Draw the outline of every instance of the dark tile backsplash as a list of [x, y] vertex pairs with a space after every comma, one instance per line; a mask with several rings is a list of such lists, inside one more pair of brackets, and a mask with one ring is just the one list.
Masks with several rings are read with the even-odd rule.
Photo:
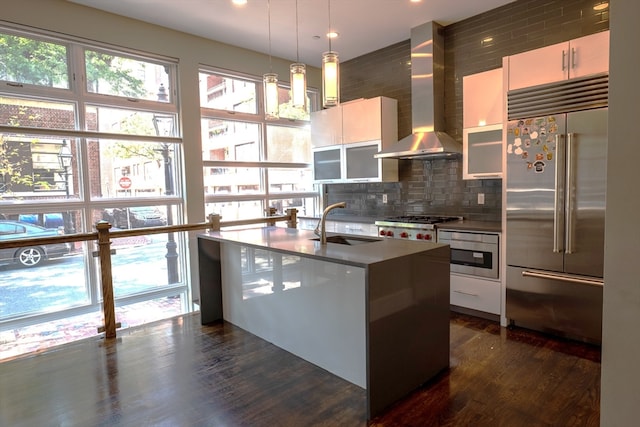
[[[609, 12], [595, 12], [592, 6], [600, 0], [520, 0], [445, 27], [445, 109], [446, 131], [460, 142], [462, 141], [462, 76], [502, 67], [502, 57], [609, 29]], [[332, 184], [324, 186], [326, 203], [347, 201], [347, 208], [331, 214], [370, 217], [381, 217], [405, 214], [435, 214], [454, 215], [476, 220], [501, 220], [501, 179], [477, 180], [462, 180], [462, 159], [437, 159], [433, 160], [400, 160], [400, 181], [396, 183], [348, 184]], [[398, 138], [411, 134], [410, 40], [406, 40], [341, 64], [341, 98], [343, 102], [359, 98], [386, 96], [398, 100]], [[478, 193], [485, 193], [485, 205], [477, 205]], [[489, 45], [481, 41], [490, 36], [494, 39]], [[383, 194], [387, 194], [387, 203], [383, 204]]]

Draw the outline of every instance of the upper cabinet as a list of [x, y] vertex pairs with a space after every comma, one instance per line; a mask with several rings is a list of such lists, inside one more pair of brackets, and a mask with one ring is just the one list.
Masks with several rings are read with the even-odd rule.
[[342, 143], [342, 106], [337, 106], [332, 108], [319, 110], [311, 113], [311, 139], [313, 147], [321, 147], [333, 145], [337, 145]]
[[504, 101], [503, 92], [503, 68], [498, 68], [492, 70], [463, 77], [463, 179], [475, 179], [498, 178], [502, 177], [502, 139], [503, 105]]
[[385, 97], [355, 100], [329, 109], [311, 113], [312, 144], [314, 163], [314, 181], [326, 183], [398, 181], [397, 159], [378, 159], [374, 157], [376, 153], [397, 141], [397, 100]]
[[508, 57], [509, 73], [508, 89], [512, 90], [579, 77], [600, 73], [608, 71], [609, 59], [609, 30], [569, 41], [525, 52]]
[[469, 128], [502, 123], [503, 119], [503, 89], [502, 85], [503, 79], [503, 72], [502, 67], [487, 71], [463, 77], [463, 128]]
[[342, 104], [343, 128], [343, 143], [345, 144], [376, 140], [390, 140], [397, 139], [397, 120], [391, 120], [390, 117], [397, 117], [397, 101], [393, 99], [384, 97], [375, 97], [377, 98], [364, 99]]

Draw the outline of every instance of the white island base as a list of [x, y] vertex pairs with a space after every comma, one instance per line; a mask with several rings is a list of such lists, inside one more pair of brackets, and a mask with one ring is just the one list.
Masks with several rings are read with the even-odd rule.
[[385, 240], [354, 246], [331, 244], [323, 246], [312, 240], [313, 234], [305, 231], [268, 227], [237, 232], [220, 232], [199, 236], [202, 323], [206, 324], [222, 318], [322, 368], [365, 389], [367, 393], [367, 412], [369, 419], [449, 366], [449, 247], [444, 245]]

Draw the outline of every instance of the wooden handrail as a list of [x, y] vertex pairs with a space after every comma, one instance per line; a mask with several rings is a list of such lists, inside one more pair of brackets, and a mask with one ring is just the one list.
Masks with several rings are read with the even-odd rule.
[[[97, 232], [87, 233], [80, 233], [40, 238], [33, 238], [5, 241], [0, 241], [0, 249], [4, 249], [40, 245], [96, 240], [99, 248], [98, 252], [101, 272], [101, 283], [103, 298], [103, 305], [104, 325], [98, 328], [98, 332], [105, 332], [105, 338], [116, 338], [116, 329], [121, 325], [115, 321], [115, 305], [112, 278], [111, 251], [110, 247], [113, 239], [126, 237], [177, 232], [185, 232], [203, 229], [209, 229], [213, 231], [220, 231], [221, 227], [227, 227], [265, 223], [271, 225], [278, 221], [286, 221], [289, 228], [297, 228], [297, 209], [291, 208], [287, 210], [287, 215], [272, 215], [260, 218], [222, 222], [219, 214], [209, 214], [207, 222], [194, 224], [173, 225], [135, 229], [110, 231], [112, 225], [104, 220], [96, 224]], [[270, 215], [273, 210], [269, 210]]]

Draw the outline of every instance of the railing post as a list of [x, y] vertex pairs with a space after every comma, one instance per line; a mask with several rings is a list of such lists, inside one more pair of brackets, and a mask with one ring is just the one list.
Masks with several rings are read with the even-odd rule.
[[295, 208], [287, 208], [286, 211], [289, 218], [287, 221], [287, 227], [290, 228], [297, 228], [297, 214], [298, 210]]
[[208, 217], [208, 221], [210, 224], [210, 230], [213, 231], [220, 231], [221, 227], [221, 216], [218, 214], [209, 214]]
[[[266, 213], [268, 217], [276, 215], [277, 211], [278, 210], [274, 207], [270, 207], [266, 209], [265, 208], [265, 213]], [[267, 225], [270, 226], [275, 226], [276, 222], [274, 221], [267, 221]]]
[[112, 227], [108, 222], [100, 221], [96, 226], [98, 233], [99, 256], [100, 262], [101, 280], [103, 300], [104, 329], [106, 338], [116, 338], [115, 306], [113, 290], [112, 275], [111, 252], [110, 248], [111, 244], [109, 229]]

